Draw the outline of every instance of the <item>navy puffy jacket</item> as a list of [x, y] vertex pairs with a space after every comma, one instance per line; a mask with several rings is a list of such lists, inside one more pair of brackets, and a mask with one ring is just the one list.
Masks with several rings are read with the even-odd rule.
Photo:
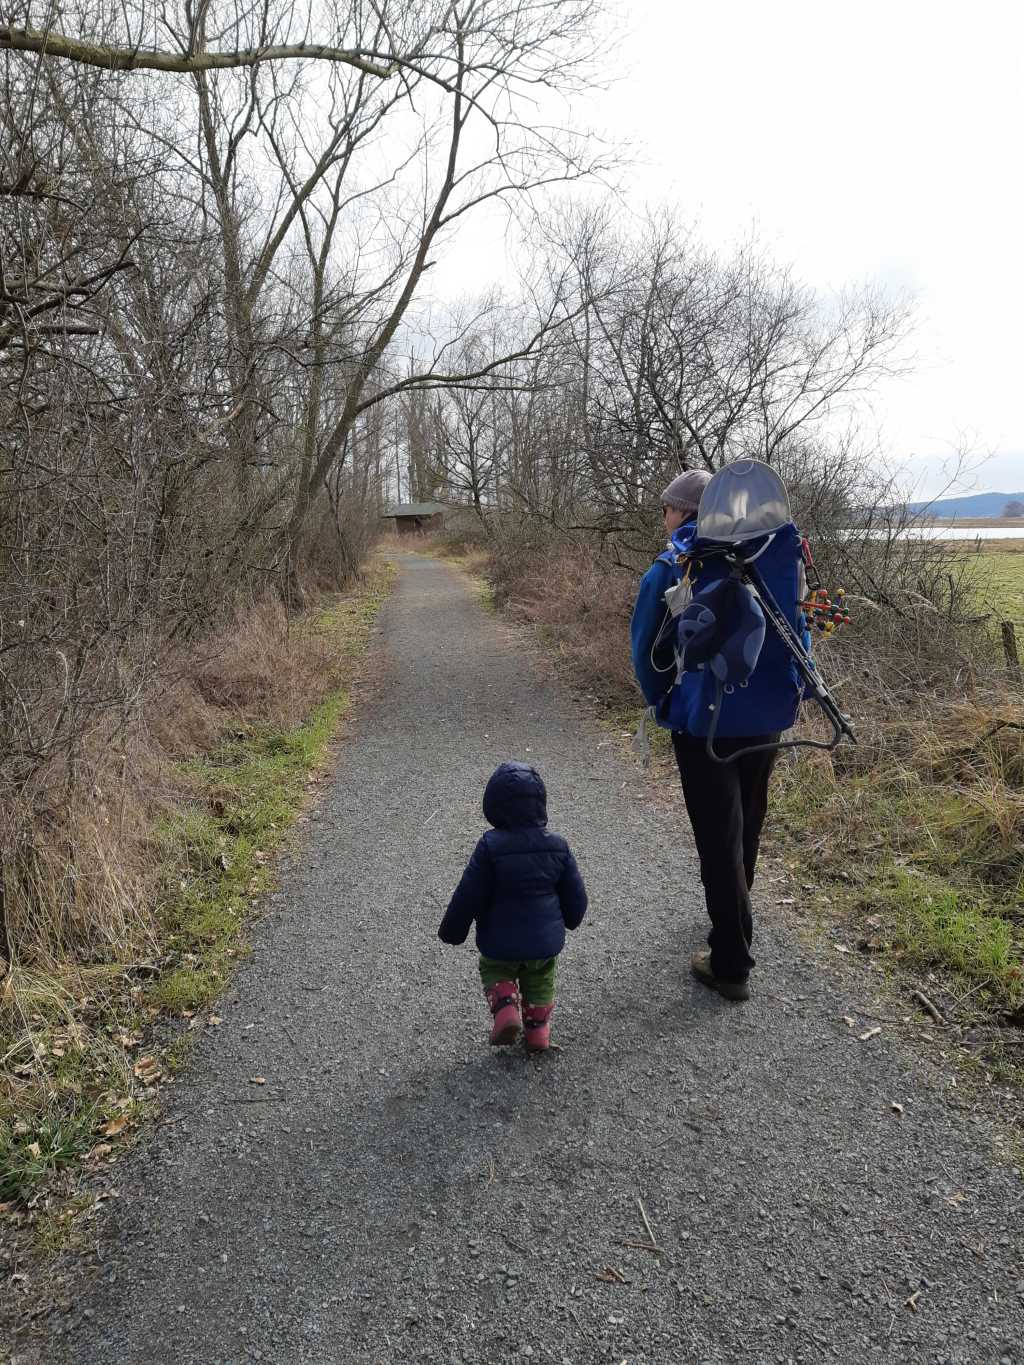
[[564, 946], [566, 928], [577, 929], [588, 907], [585, 887], [573, 855], [563, 837], [547, 831], [546, 791], [540, 775], [526, 763], [504, 763], [490, 776], [483, 799], [483, 814], [494, 828], [481, 836], [445, 913], [437, 936], [449, 945], [463, 943], [475, 919], [477, 948], [483, 955], [506, 962], [543, 959], [557, 955]]

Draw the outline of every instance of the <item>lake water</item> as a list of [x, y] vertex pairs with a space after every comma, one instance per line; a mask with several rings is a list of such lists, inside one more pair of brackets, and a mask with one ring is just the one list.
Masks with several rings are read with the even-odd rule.
[[[931, 525], [915, 527], [903, 532], [903, 536], [946, 541], [956, 540], [963, 541], [981, 540], [986, 541], [1004, 539], [1024, 539], [1024, 527], [976, 527], [940, 526]], [[880, 530], [877, 534], [884, 535]]]

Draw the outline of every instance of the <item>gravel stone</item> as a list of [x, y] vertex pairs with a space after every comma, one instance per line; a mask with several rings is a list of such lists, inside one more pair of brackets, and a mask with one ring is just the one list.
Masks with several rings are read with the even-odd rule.
[[[204, 1365], [265, 1359], [284, 1365], [507, 1365], [524, 1356], [577, 1365], [716, 1365], [744, 1361], [1013, 1365], [1023, 1336], [1020, 1179], [992, 1157], [991, 1121], [963, 1110], [945, 1069], [887, 1031], [860, 1046], [842, 1022], [858, 987], [774, 919], [771, 883], [757, 888], [757, 966], [751, 1003], [733, 1006], [693, 982], [686, 961], [708, 931], [697, 866], [681, 798], [666, 802], [560, 682], [527, 634], [486, 612], [462, 576], [436, 560], [403, 554], [397, 590], [383, 612], [377, 649], [383, 668], [352, 716], [333, 782], [254, 931], [254, 950], [218, 1008], [224, 1023], [202, 1035], [189, 1075], [166, 1091], [167, 1117], [126, 1163], [119, 1195], [97, 1216], [95, 1265], [68, 1264], [69, 1302], [96, 1315], [64, 1335], [54, 1323], [45, 1359], [58, 1365]], [[488, 1021], [471, 945], [453, 952], [435, 939], [442, 909], [481, 830], [483, 785], [496, 763], [511, 757], [535, 762], [548, 782], [551, 825], [569, 839], [588, 883], [592, 911], [563, 954], [553, 1035], [561, 1050], [540, 1058], [486, 1046]], [[624, 1245], [645, 1239], [638, 1194], [664, 1254]], [[800, 1287], [799, 1318], [782, 1310]], [[906, 1105], [898, 1123], [888, 1107], [894, 1094]], [[903, 1302], [926, 1279], [915, 1313]]]

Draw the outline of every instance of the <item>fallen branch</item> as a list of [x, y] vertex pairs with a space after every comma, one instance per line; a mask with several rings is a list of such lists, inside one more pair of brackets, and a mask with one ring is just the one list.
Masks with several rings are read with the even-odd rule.
[[924, 992], [919, 989], [916, 989], [911, 992], [912, 998], [918, 1002], [932, 1018], [938, 1024], [944, 1026], [946, 1021], [944, 1017], [935, 1005]]

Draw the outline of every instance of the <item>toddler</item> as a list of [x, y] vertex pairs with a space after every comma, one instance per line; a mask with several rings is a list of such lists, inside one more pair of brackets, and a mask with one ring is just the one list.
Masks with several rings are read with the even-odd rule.
[[529, 1051], [543, 1051], [550, 1046], [550, 1018], [554, 1007], [557, 958], [565, 943], [565, 929], [575, 930], [583, 920], [588, 905], [585, 887], [575, 860], [564, 838], [547, 830], [546, 789], [535, 768], [519, 762], [502, 763], [488, 780], [483, 799], [483, 814], [493, 827], [480, 838], [442, 920], [438, 935], [445, 944], [463, 944], [475, 919], [481, 980], [494, 1019], [489, 1041], [493, 1046], [515, 1043], [522, 1026]]

